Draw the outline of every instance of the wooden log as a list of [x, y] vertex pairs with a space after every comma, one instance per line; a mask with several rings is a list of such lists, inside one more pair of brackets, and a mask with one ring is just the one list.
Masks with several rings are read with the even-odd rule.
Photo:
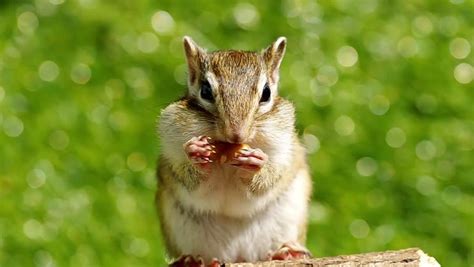
[[226, 267], [283, 267], [289, 266], [293, 267], [308, 266], [315, 266], [320, 267], [324, 266], [343, 267], [351, 267], [355, 266], [376, 267], [386, 266], [401, 267], [440, 267], [440, 265], [434, 258], [429, 256], [420, 249], [418, 248], [410, 248], [401, 250], [393, 251], [374, 252], [370, 253], [319, 258], [303, 260], [281, 261], [272, 261], [252, 263], [241, 263], [225, 264]]

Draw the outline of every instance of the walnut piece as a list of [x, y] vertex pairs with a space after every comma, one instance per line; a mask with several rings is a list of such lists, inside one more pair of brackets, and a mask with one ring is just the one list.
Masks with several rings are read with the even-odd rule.
[[238, 144], [230, 143], [219, 141], [211, 143], [215, 146], [215, 153], [211, 154], [210, 159], [221, 164], [225, 163], [230, 161], [238, 156], [238, 152], [242, 149], [249, 149], [250, 147], [246, 144]]

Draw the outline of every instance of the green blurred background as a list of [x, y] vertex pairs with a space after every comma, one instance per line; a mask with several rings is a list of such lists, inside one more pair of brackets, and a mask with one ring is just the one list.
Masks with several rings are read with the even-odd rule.
[[261, 49], [281, 35], [288, 37], [287, 53], [281, 68], [281, 94], [294, 102], [297, 109], [298, 129], [307, 148], [314, 181], [314, 196], [311, 204], [308, 246], [317, 257], [419, 246], [445, 266], [474, 266], [474, 50], [474, 0], [425, 0], [247, 1], [162, 1], [62, 0], [2, 1], [0, 6], [0, 266], [161, 266], [165, 258], [153, 202], [155, 187], [154, 175], [159, 144], [155, 129], [157, 115], [162, 108], [185, 92], [185, 64], [182, 49], [182, 35], [190, 35], [201, 45], [210, 49]]

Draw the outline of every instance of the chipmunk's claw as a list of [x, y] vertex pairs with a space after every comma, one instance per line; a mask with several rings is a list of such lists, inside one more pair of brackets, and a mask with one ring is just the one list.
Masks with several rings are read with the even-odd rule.
[[175, 261], [168, 266], [171, 267], [206, 267], [202, 258], [198, 256], [197, 258], [192, 257], [194, 256], [188, 255], [183, 255]]
[[213, 259], [208, 265], [205, 264], [203, 259], [199, 256], [196, 257], [196, 258], [190, 255], [183, 255], [175, 261], [168, 266], [171, 267], [219, 267], [222, 265], [221, 264], [217, 259]]
[[260, 170], [264, 165], [268, 159], [268, 156], [260, 149], [243, 148], [237, 152], [234, 159], [229, 163], [233, 166], [244, 169], [250, 172], [256, 172]]
[[300, 245], [286, 243], [288, 244], [283, 244], [278, 250], [274, 252], [269, 255], [269, 260], [283, 260], [302, 259], [307, 259], [312, 258], [311, 254], [307, 249]]
[[209, 265], [206, 266], [209, 267], [219, 267], [224, 265], [220, 263], [220, 261], [215, 258], [214, 258]]
[[205, 169], [209, 164], [213, 162], [210, 157], [215, 153], [215, 146], [209, 143], [211, 138], [206, 136], [199, 136], [192, 138], [183, 145], [183, 148], [189, 160], [194, 164], [201, 169]]

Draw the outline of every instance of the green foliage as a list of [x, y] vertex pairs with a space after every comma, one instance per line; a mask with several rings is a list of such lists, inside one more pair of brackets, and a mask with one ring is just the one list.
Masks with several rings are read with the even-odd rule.
[[0, 1], [0, 266], [158, 266], [165, 260], [153, 201], [155, 188], [154, 172], [159, 146], [155, 131], [156, 118], [161, 108], [182, 95], [185, 89], [185, 68], [181, 40], [186, 33], [208, 49], [261, 49], [281, 35], [288, 37], [288, 47], [281, 71], [281, 94], [294, 102], [297, 108], [298, 128], [307, 147], [314, 181], [314, 195], [311, 205], [308, 245], [316, 256], [324, 256], [419, 246], [446, 266], [470, 266], [474, 264], [474, 108], [473, 67], [474, 5], [472, 0], [429, 1], [346, 0], [322, 1], [274, 1], [242, 2], [180, 1], [34, 0], [36, 1]]

